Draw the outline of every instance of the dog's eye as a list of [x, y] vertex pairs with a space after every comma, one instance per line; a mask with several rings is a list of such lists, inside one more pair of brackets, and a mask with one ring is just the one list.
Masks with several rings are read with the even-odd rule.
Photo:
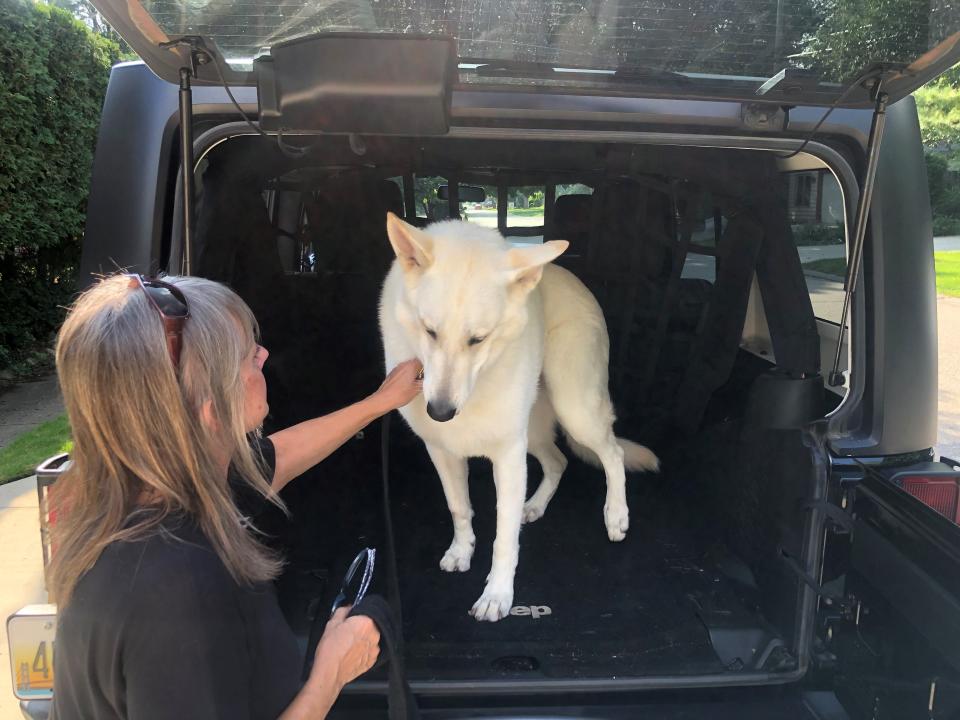
[[482, 342], [487, 336], [471, 336], [468, 341], [468, 345], [473, 346], [478, 344]]
[[432, 339], [436, 340], [437, 336], [437, 334], [435, 330], [426, 327], [424, 328], [426, 332]]

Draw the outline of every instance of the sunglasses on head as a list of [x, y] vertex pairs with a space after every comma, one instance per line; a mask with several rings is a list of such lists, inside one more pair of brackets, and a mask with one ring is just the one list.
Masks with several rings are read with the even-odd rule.
[[168, 350], [175, 369], [179, 370], [183, 330], [186, 320], [190, 317], [186, 299], [181, 290], [174, 285], [155, 278], [145, 277], [139, 274], [129, 274], [129, 288], [134, 289], [139, 287], [144, 293], [162, 320]]

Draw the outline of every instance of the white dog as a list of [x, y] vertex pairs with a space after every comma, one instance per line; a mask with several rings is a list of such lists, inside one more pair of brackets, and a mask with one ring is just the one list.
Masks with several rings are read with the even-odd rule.
[[[609, 540], [622, 541], [630, 525], [625, 489], [625, 469], [658, 470], [658, 459], [648, 448], [613, 436], [614, 414], [608, 390], [609, 339], [601, 309], [592, 294], [573, 274], [550, 263], [569, 246], [562, 239], [512, 250], [497, 231], [460, 221], [442, 221], [422, 231], [388, 213], [387, 231], [397, 258], [387, 276], [381, 297], [380, 320], [387, 369], [412, 356], [420, 359], [424, 368], [424, 393], [399, 411], [424, 442], [441, 480], [454, 525], [453, 541], [439, 563], [444, 571], [467, 571], [476, 545], [467, 482], [467, 457], [484, 456], [492, 460], [497, 497], [497, 527], [491, 569], [484, 592], [470, 612], [478, 620], [497, 621], [511, 610], [521, 522], [541, 518], [567, 464], [554, 440], [558, 420], [577, 454], [605, 469], [607, 488], [604, 517]], [[526, 504], [526, 453], [532, 453], [543, 467], [543, 481]]]

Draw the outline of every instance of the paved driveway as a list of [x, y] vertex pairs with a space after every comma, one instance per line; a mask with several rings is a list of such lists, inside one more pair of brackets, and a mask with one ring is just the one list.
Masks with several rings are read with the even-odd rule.
[[49, 377], [42, 380], [18, 384], [0, 394], [0, 449], [18, 436], [45, 422], [54, 419], [64, 411], [63, 405], [55, 377]]
[[939, 411], [938, 452], [960, 461], [960, 298], [940, 297], [938, 301], [939, 377]]
[[0, 554], [0, 720], [13, 720], [22, 717], [12, 691], [6, 632], [6, 618], [25, 605], [48, 602], [44, 586], [42, 554], [40, 541], [39, 516], [35, 477], [26, 479], [0, 486], [0, 547], [4, 548]]

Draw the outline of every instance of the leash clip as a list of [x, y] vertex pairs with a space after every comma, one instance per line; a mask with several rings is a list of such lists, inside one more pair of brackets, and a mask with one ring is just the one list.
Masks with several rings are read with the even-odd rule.
[[353, 582], [362, 562], [364, 565], [363, 571], [360, 577], [359, 583], [351, 605], [355, 606], [363, 600], [369, 588], [375, 567], [376, 549], [367, 547], [360, 551], [350, 565], [345, 575], [339, 592], [333, 602], [330, 613], [331, 616], [342, 606], [346, 603]]

